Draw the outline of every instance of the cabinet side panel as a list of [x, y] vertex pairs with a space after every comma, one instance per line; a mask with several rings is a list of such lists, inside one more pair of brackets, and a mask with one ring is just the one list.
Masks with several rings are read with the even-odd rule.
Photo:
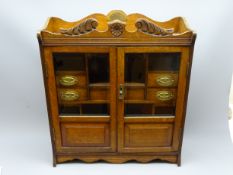
[[177, 93], [176, 108], [176, 115], [174, 128], [173, 141], [173, 151], [178, 151], [180, 143], [182, 142], [181, 133], [181, 132], [183, 129], [182, 121], [184, 120], [185, 115], [186, 101], [187, 85], [187, 79], [189, 68], [189, 47], [181, 47], [181, 60], [179, 76]]
[[47, 80], [48, 76], [46, 72], [47, 72], [47, 68], [45, 62], [44, 45], [43, 47], [42, 42], [40, 34], [38, 34], [37, 37], [39, 44], [40, 51], [41, 63], [43, 74], [44, 90], [45, 88], [46, 103], [48, 116], [49, 122], [50, 134], [52, 147], [53, 157], [53, 166], [56, 166], [57, 161], [56, 158], [56, 151], [55, 140], [55, 136], [53, 124], [51, 111], [50, 100], [48, 93], [48, 87]]

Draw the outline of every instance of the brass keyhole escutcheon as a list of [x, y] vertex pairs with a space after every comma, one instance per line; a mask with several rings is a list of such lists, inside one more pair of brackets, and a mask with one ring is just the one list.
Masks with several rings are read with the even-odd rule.
[[122, 100], [124, 99], [125, 93], [125, 89], [123, 84], [120, 84], [119, 89], [119, 99]]

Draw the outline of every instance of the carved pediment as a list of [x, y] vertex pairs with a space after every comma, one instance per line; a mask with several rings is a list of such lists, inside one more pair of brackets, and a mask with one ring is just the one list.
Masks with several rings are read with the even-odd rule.
[[[117, 40], [127, 43], [131, 42], [131, 43], [140, 41], [145, 43], [154, 42], [154, 43], [164, 41], [164, 43], [170, 42], [183, 43], [190, 43], [192, 38], [194, 34], [193, 31], [188, 28], [183, 18], [179, 17], [174, 18], [168, 21], [162, 22], [155, 21], [141, 14], [136, 13], [127, 15], [123, 11], [115, 10], [106, 15], [98, 13], [90, 15], [78, 21], [72, 22], [68, 22], [63, 20], [59, 18], [54, 17], [50, 18], [48, 22], [46, 27], [41, 31], [42, 38], [46, 39], [46, 42], [54, 43], [58, 42], [63, 43], [61, 42], [80, 43], [89, 43], [93, 42], [104, 43], [111, 43], [118, 42]], [[180, 39], [173, 40], [178, 37]]]

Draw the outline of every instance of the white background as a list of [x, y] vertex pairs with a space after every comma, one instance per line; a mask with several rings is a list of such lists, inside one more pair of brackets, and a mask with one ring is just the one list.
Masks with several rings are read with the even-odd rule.
[[[181, 0], [125, 1], [116, 0], [102, 1], [84, 0], [80, 1], [76, 0], [65, 1], [53, 0], [28, 1], [18, 0], [0, 0], [0, 126], [0, 164], [3, 168], [4, 175], [52, 174], [83, 174], [87, 175], [106, 174], [126, 174], [130, 175], [149, 174], [177, 175], [218, 174], [228, 175], [233, 174], [233, 146], [230, 139], [227, 120], [229, 92], [233, 62], [233, 0]], [[157, 163], [142, 164], [134, 163], [129, 163], [118, 165], [103, 163], [90, 164], [78, 163], [61, 164], [56, 168], [52, 168], [52, 157], [48, 123], [47, 118], [38, 44], [36, 34], [42, 27], [49, 16], [57, 16], [69, 21], [74, 21], [93, 13], [98, 12], [106, 14], [113, 9], [120, 9], [128, 13], [139, 12], [151, 18], [162, 21], [178, 16], [185, 16], [191, 28], [197, 32], [197, 39], [195, 48], [188, 107], [182, 155], [182, 166], [178, 168], [175, 164]]]

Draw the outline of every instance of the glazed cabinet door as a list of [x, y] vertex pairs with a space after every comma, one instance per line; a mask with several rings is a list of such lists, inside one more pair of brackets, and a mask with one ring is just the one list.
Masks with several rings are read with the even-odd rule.
[[51, 124], [53, 128], [55, 145], [57, 152], [108, 152], [112, 152], [116, 150], [116, 135], [115, 131], [116, 121], [115, 116], [116, 100], [116, 49], [105, 47], [65, 46], [67, 47], [49, 47], [45, 48], [45, 60], [48, 92], [47, 96], [49, 100]]
[[118, 60], [117, 64], [118, 68], [118, 79], [117, 88], [118, 92], [117, 96], [118, 108], [118, 148], [119, 152], [159, 152], [178, 151], [179, 145], [179, 140], [181, 132], [183, 115], [183, 107], [185, 104], [186, 75], [189, 56], [188, 48], [176, 47], [127, 47], [127, 48], [118, 48]]

